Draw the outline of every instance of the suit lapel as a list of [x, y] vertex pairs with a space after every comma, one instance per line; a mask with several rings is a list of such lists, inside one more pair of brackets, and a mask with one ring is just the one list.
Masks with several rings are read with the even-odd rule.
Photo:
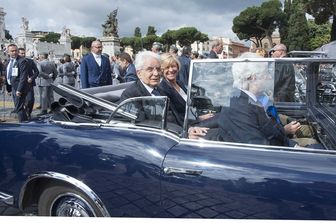
[[137, 84], [139, 88], [138, 87], [140, 95], [148, 96], [152, 96], [151, 95], [139, 79], [136, 83]]

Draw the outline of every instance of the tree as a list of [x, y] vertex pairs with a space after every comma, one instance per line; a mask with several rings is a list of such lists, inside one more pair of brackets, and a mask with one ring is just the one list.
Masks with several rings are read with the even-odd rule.
[[[272, 45], [272, 34], [277, 26], [279, 25], [283, 18], [282, 5], [279, 0], [272, 0], [265, 2], [259, 7], [255, 6], [249, 7], [240, 13], [240, 15], [235, 17], [233, 21], [233, 25], [232, 29], [234, 33], [236, 33], [240, 40], [246, 39], [254, 42], [257, 47], [262, 46], [261, 42], [263, 38], [267, 38], [269, 40], [269, 44]], [[256, 41], [251, 40], [254, 38]]]
[[87, 48], [91, 48], [91, 43], [97, 39], [94, 37], [83, 37], [81, 40], [81, 45]]
[[202, 33], [199, 31], [194, 27], [184, 27], [175, 31], [174, 35], [175, 39], [180, 43], [178, 44], [182, 47], [185, 46], [190, 46], [193, 42], [202, 40], [207, 39], [208, 39], [207, 35]]
[[72, 39], [71, 45], [71, 49], [79, 49], [81, 45], [81, 37], [75, 36], [71, 36], [71, 41]]
[[140, 37], [141, 39], [142, 36], [140, 27], [136, 27], [134, 31], [134, 37]]
[[153, 43], [156, 42], [161, 42], [161, 38], [155, 35], [148, 35], [143, 38], [142, 39], [143, 43], [143, 47], [148, 50], [150, 50], [152, 46]]
[[336, 1], [334, 0], [304, 0], [307, 11], [308, 14], [312, 15], [315, 19], [315, 23], [318, 24], [323, 24], [329, 22], [329, 18], [330, 20], [331, 16], [333, 21], [330, 36], [330, 41], [332, 41], [336, 40]]
[[289, 44], [287, 40], [288, 34], [288, 23], [291, 13], [291, 0], [285, 0], [284, 3], [283, 17], [282, 18], [280, 21], [279, 26], [279, 30], [281, 41], [281, 42], [287, 46]]
[[288, 30], [288, 35], [287, 39], [288, 43], [287, 47], [289, 51], [296, 50], [308, 50], [309, 46], [308, 47], [309, 39], [309, 30], [307, 20], [305, 16], [305, 11], [304, 4], [300, 1], [302, 0], [293, 0], [292, 5], [292, 13], [289, 20], [288, 25], [289, 23]]
[[154, 27], [155, 26], [148, 26], [148, 28], [146, 36], [153, 35], [157, 36], [156, 35], [156, 31]]
[[175, 44], [177, 40], [176, 37], [175, 32], [177, 31], [173, 30], [167, 30], [166, 32], [162, 34], [161, 39], [162, 39], [162, 43], [167, 47], [165, 48], [169, 48], [170, 45]]
[[233, 21], [233, 25], [232, 29], [235, 34], [237, 35], [240, 40], [249, 40], [255, 44], [257, 48], [258, 47], [262, 46], [262, 41], [265, 37], [265, 33], [260, 29], [256, 27], [257, 19], [259, 11], [259, 8], [254, 6], [255, 7], [249, 7], [240, 13], [239, 16], [236, 16]]
[[40, 37], [40, 41], [45, 42], [58, 43], [58, 42], [60, 38], [61, 34], [52, 32], [49, 33], [45, 36], [41, 38]]
[[329, 23], [318, 25], [313, 21], [315, 20], [308, 20], [309, 34], [309, 50], [314, 50], [319, 47], [329, 42], [330, 38], [331, 24]]
[[5, 38], [8, 40], [13, 40], [13, 38], [9, 32], [9, 30], [5, 30]]

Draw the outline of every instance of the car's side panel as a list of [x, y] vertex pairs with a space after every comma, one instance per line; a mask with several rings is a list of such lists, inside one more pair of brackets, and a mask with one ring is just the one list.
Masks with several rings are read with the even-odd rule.
[[186, 140], [169, 151], [163, 165], [165, 172], [162, 183], [162, 203], [165, 210], [171, 217], [240, 218], [267, 219], [336, 219], [336, 154], [305, 152], [292, 149], [267, 149], [260, 147], [235, 144], [216, 143], [207, 141], [199, 144]]
[[[49, 171], [64, 174], [80, 180], [98, 195], [105, 205], [111, 216], [131, 216], [144, 217], [154, 215], [158, 210], [160, 199], [160, 179], [161, 167], [164, 156], [169, 149], [178, 142], [174, 139], [164, 136], [161, 131], [121, 127], [122, 128], [114, 128], [110, 126], [88, 125], [65, 125], [46, 124], [42, 126], [38, 124], [3, 124], [1, 131], [0, 165], [2, 176], [0, 180], [0, 191], [10, 194], [14, 194], [16, 199], [23, 183], [29, 175], [42, 171]], [[35, 185], [41, 187], [46, 185]]]

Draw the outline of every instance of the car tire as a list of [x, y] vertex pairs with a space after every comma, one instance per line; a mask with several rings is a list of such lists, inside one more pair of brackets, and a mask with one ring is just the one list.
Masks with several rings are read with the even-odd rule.
[[42, 192], [38, 202], [38, 216], [60, 216], [83, 217], [94, 217], [103, 216], [99, 210], [92, 200], [86, 195], [82, 192], [75, 189], [62, 186], [53, 186], [47, 188]]

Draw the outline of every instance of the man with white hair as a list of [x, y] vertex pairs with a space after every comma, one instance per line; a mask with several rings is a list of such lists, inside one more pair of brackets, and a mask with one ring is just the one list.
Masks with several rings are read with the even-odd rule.
[[222, 40], [218, 39], [216, 39], [211, 42], [211, 50], [208, 57], [210, 59], [216, 59], [220, 58], [217, 56], [222, 53], [223, 49], [223, 44]]
[[[218, 124], [217, 135], [215, 136], [216, 140], [232, 142], [236, 142], [254, 144], [288, 146], [294, 146], [296, 143], [288, 139], [282, 126], [274, 123], [267, 115], [262, 104], [258, 101], [258, 97], [263, 95], [265, 91], [273, 89], [273, 80], [268, 71], [268, 62], [254, 62], [248, 61], [246, 62], [237, 62], [232, 65], [233, 85], [233, 89], [230, 100], [230, 106], [222, 109], [221, 112], [205, 122], [206, 123], [213, 123], [214, 120]], [[247, 52], [241, 55], [240, 58], [263, 58], [256, 54]], [[206, 134], [205, 138], [214, 138], [213, 133], [212, 135]], [[200, 125], [204, 127], [208, 126], [201, 123]]]
[[[232, 65], [233, 83], [234, 90], [231, 95], [230, 102], [230, 107], [222, 112], [219, 121], [219, 125], [225, 134], [221, 136], [227, 141], [228, 141], [256, 144], [287, 146], [295, 146], [294, 142], [290, 141], [287, 137], [283, 127], [275, 124], [272, 121], [267, 115], [263, 107], [258, 100], [258, 97], [263, 95], [265, 91], [273, 89], [273, 80], [268, 71], [268, 62], [239, 62]], [[263, 58], [254, 53], [245, 53], [240, 56], [240, 58]]]

